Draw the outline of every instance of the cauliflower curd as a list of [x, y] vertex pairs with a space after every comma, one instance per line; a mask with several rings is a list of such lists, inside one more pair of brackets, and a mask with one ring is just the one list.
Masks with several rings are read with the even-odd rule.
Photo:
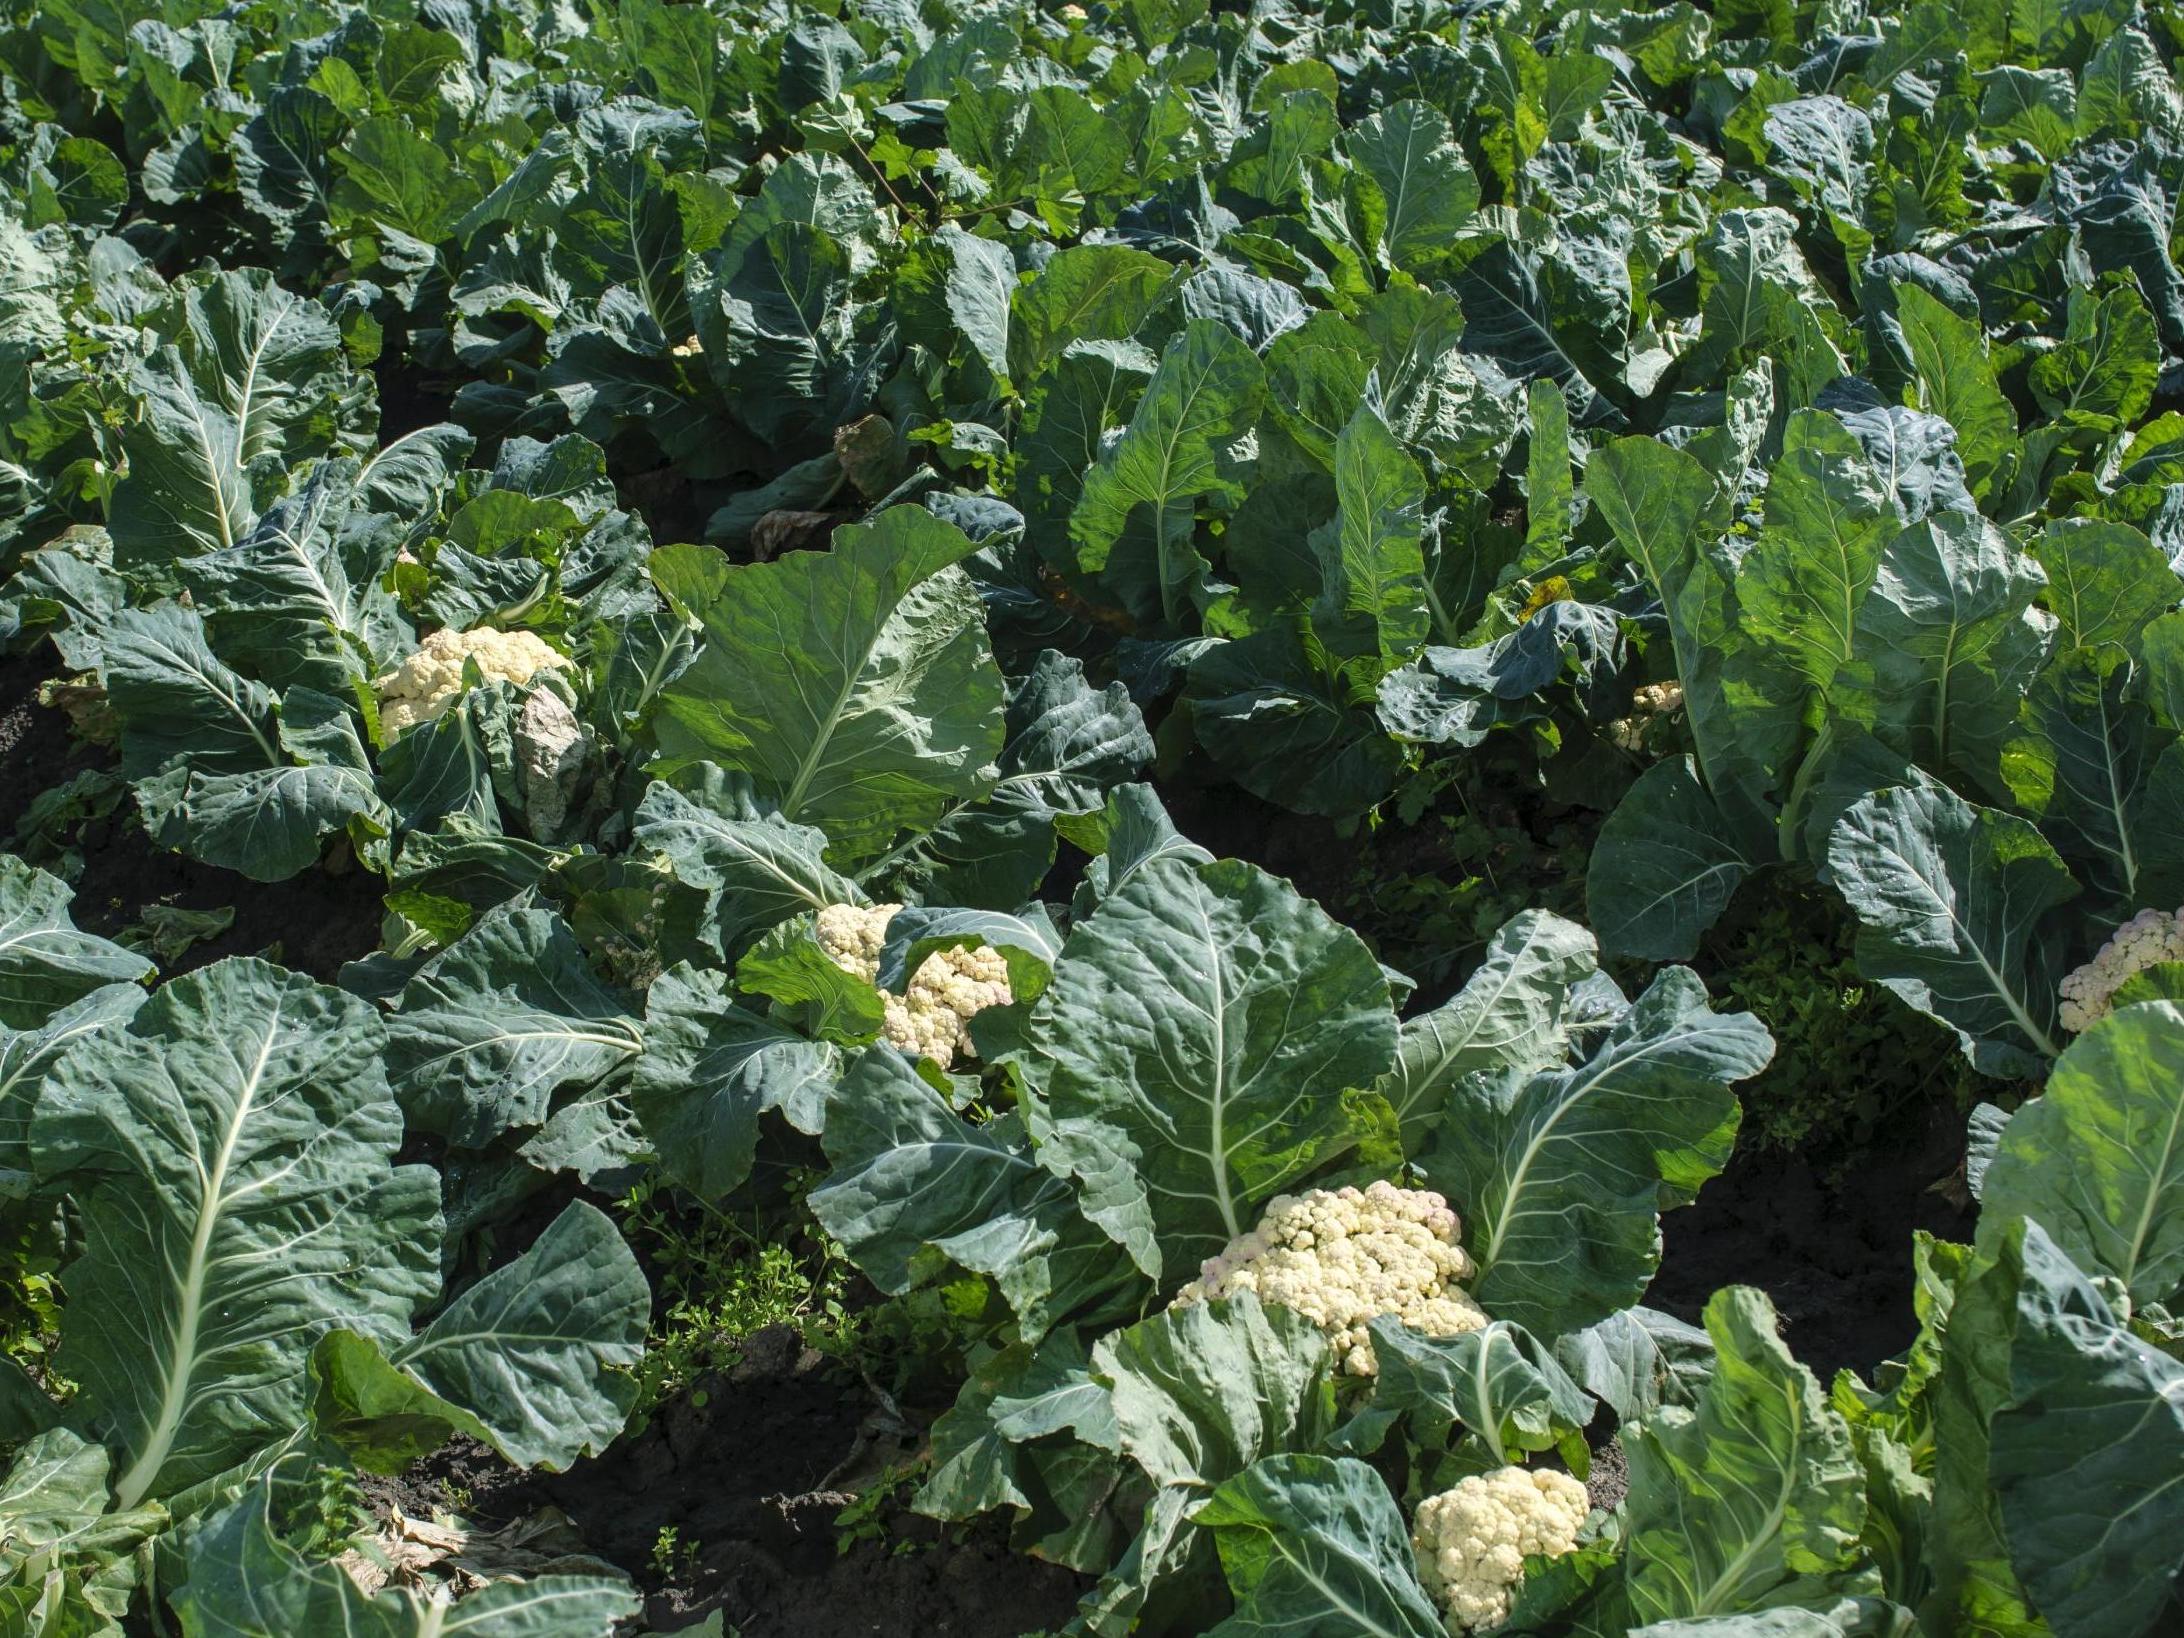
[[[990, 947], [943, 949], [922, 961], [900, 996], [882, 990], [884, 1038], [899, 1049], [950, 1068], [958, 1056], [977, 1056], [967, 1025], [971, 1017], [988, 1007], [1008, 1005], [1014, 1000], [1002, 952]], [[902, 906], [889, 904], [870, 907], [833, 905], [819, 911], [817, 937], [824, 952], [842, 969], [876, 986], [880, 956], [889, 923]]]
[[1180, 1306], [1251, 1290], [1263, 1301], [1299, 1311], [1329, 1335], [1341, 1370], [1356, 1377], [1378, 1374], [1368, 1326], [1375, 1316], [1389, 1315], [1427, 1336], [1451, 1337], [1481, 1328], [1488, 1318], [1458, 1282], [1472, 1275], [1474, 1265], [1457, 1243], [1459, 1221], [1440, 1193], [1399, 1188], [1383, 1179], [1361, 1191], [1354, 1186], [1274, 1197], [1256, 1227], [1203, 1264], [1199, 1280], [1183, 1288], [1173, 1301]]
[[1454, 1487], [1421, 1503], [1413, 1521], [1412, 1544], [1422, 1585], [1441, 1610], [1452, 1633], [1494, 1626], [1508, 1618], [1527, 1555], [1558, 1557], [1571, 1552], [1591, 1506], [1585, 1485], [1565, 1472], [1511, 1466], [1463, 1479]]
[[442, 717], [462, 693], [465, 661], [475, 660], [483, 676], [522, 686], [543, 670], [567, 667], [568, 659], [531, 632], [481, 628], [460, 632], [444, 628], [425, 636], [419, 648], [375, 682], [384, 734], [390, 740], [411, 727]]
[[2117, 929], [2092, 958], [2066, 976], [2059, 985], [2061, 1027], [2080, 1034], [2111, 1012], [2113, 993], [2138, 972], [2164, 962], [2184, 962], [2184, 908], [2174, 912], [2143, 910]]

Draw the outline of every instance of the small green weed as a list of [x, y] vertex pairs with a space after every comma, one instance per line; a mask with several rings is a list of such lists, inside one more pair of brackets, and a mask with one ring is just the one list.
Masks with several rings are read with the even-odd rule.
[[792, 1326], [807, 1346], [840, 1357], [854, 1350], [860, 1326], [845, 1302], [852, 1271], [841, 1251], [822, 1236], [792, 1246], [788, 1229], [759, 1212], [737, 1217], [706, 1207], [683, 1190], [653, 1178], [636, 1185], [620, 1204], [624, 1231], [651, 1276], [659, 1302], [647, 1354], [638, 1368], [639, 1396], [632, 1426], [642, 1426], [656, 1407], [684, 1390], [704, 1371], [729, 1367], [738, 1357], [733, 1344], [756, 1331], [779, 1325]]

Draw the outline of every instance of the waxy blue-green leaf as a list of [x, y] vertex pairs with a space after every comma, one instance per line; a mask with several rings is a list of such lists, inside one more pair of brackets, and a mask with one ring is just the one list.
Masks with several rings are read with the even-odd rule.
[[956, 565], [975, 548], [962, 532], [922, 508], [898, 505], [868, 524], [839, 529], [831, 552], [796, 552], [774, 562], [719, 569], [717, 555], [696, 547], [663, 549], [650, 560], [662, 587], [704, 621], [707, 645], [680, 677], [661, 691], [657, 733], [671, 762], [711, 761], [746, 774], [786, 821], [822, 829], [837, 861], [868, 860], [904, 829], [928, 826], [954, 801], [990, 790], [1003, 740], [1003, 686], [985, 636], [975, 591]]
[[1437, 1145], [1421, 1162], [1430, 1182], [1462, 1206], [1466, 1243], [1479, 1269], [1469, 1287], [1483, 1308], [1550, 1341], [1636, 1302], [1659, 1263], [1659, 1212], [1687, 1202], [1728, 1161], [1741, 1113], [1731, 1085], [1760, 1073], [1773, 1056], [1773, 1039], [1751, 1014], [1711, 1012], [1703, 983], [1686, 968], [1664, 969], [1582, 1062], [1567, 1068], [1495, 1070], [1460, 1082], [1447, 1100]]
[[1192, 1521], [1216, 1535], [1223, 1569], [1237, 1604], [1236, 1612], [1209, 1631], [1211, 1638], [1440, 1638], [1449, 1629], [1419, 1583], [1405, 1521], [1379, 1472], [1359, 1460], [1306, 1454], [1278, 1454], [1261, 1461], [1220, 1486]]
[[604, 1576], [558, 1574], [494, 1582], [462, 1599], [450, 1600], [404, 1587], [368, 1596], [342, 1565], [332, 1559], [307, 1556], [289, 1543], [275, 1526], [275, 1499], [281, 1488], [309, 1482], [300, 1454], [278, 1471], [253, 1481], [237, 1501], [209, 1517], [188, 1542], [187, 1578], [174, 1596], [188, 1631], [224, 1638], [255, 1638], [276, 1633], [339, 1632], [359, 1638], [606, 1638], [641, 1605], [624, 1582]]
[[702, 762], [682, 768], [672, 780], [649, 784], [634, 817], [633, 834], [638, 845], [664, 854], [678, 882], [709, 895], [708, 923], [727, 955], [736, 956], [752, 937], [785, 919], [838, 904], [861, 901], [856, 886], [825, 863], [826, 834], [812, 825], [789, 823], [772, 803], [757, 796], [749, 776]]
[[1587, 869], [1587, 909], [1605, 948], [1616, 954], [1656, 960], [1688, 959], [1696, 954], [1701, 937], [1723, 913], [1738, 888], [1760, 862], [1743, 854], [1717, 803], [1693, 775], [1689, 758], [1673, 757], [1650, 766], [1624, 796], [1601, 829]]
[[298, 1426], [307, 1400], [306, 1359], [317, 1337], [341, 1327], [395, 1346], [408, 1339], [411, 1309], [438, 1291], [439, 1181], [431, 1168], [392, 1165], [404, 1128], [382, 1068], [387, 1032], [370, 1005], [255, 959], [232, 958], [168, 983], [123, 1026], [95, 1032], [49, 1070], [30, 1134], [33, 1166], [41, 1186], [66, 1187], [84, 1207], [87, 1241], [70, 1274], [60, 1367], [83, 1387], [70, 1412], [116, 1452], [115, 1500], [124, 1509], [221, 1472], [261, 1444]]
[[841, 1051], [830, 1043], [809, 1039], [731, 999], [726, 975], [681, 964], [656, 979], [647, 993], [644, 1050], [634, 1069], [631, 1092], [634, 1111], [661, 1166], [705, 1201], [721, 1201], [749, 1176], [763, 1113], [777, 1109], [798, 1130], [817, 1133], [823, 1126], [826, 1094], [841, 1072]]
[[590, 1087], [636, 1058], [642, 1046], [639, 1027], [626, 1002], [595, 978], [562, 918], [548, 909], [503, 908], [484, 916], [473, 929], [426, 964], [406, 985], [387, 1027], [386, 1065], [406, 1114], [422, 1128], [443, 1134], [460, 1147], [483, 1148], [511, 1130], [544, 1123], [556, 1092], [565, 1086]]
[[823, 1143], [833, 1170], [809, 1199], [814, 1215], [874, 1283], [891, 1294], [911, 1290], [952, 1265], [994, 1277], [1028, 1341], [1088, 1302], [1102, 1302], [1121, 1285], [1143, 1288], [1125, 1260], [1080, 1215], [1068, 1183], [1042, 1165], [1014, 1115], [976, 1123], [957, 1113], [899, 1052], [883, 1045], [861, 1054], [829, 1098]]
[[[36, 1027], [17, 1028], [0, 1023], [0, 1199], [27, 1192], [31, 1179], [30, 1124], [45, 1074], [94, 1032], [126, 1023], [148, 995], [137, 983], [119, 982], [99, 987], [54, 1010]], [[0, 858], [0, 884], [7, 879], [7, 867], [17, 861]]]
[[483, 1441], [520, 1466], [564, 1469], [579, 1456], [599, 1454], [622, 1430], [636, 1396], [635, 1376], [650, 1318], [651, 1294], [642, 1272], [614, 1223], [595, 1207], [579, 1200], [567, 1206], [523, 1254], [466, 1289], [413, 1338], [394, 1346], [344, 1330], [321, 1338], [313, 1360], [315, 1423], [370, 1471], [397, 1472], [456, 1431]]
[[1567, 1047], [1566, 1015], [1571, 987], [1597, 969], [1597, 950], [1591, 935], [1576, 924], [1542, 910], [1526, 910], [1503, 925], [1490, 940], [1480, 966], [1456, 995], [1438, 1008], [1402, 1020], [1394, 1067], [1376, 1085], [1401, 1120], [1405, 1152], [1418, 1155], [1439, 1125], [1449, 1093], [1464, 1077], [1483, 1071], [1543, 1069], [1561, 1060]]
[[2022, 1106], [2003, 1129], [1981, 1186], [1981, 1207], [1992, 1214], [2036, 1218], [2064, 1251], [2087, 1270], [2121, 1281], [2137, 1305], [2172, 1302], [2184, 1287], [2184, 1102], [2173, 1094], [2184, 1059], [2184, 1009], [2165, 1001], [2121, 1008], [2072, 1042], [2057, 1061], [2040, 1096]]
[[1201, 589], [1208, 564], [1196, 544], [1198, 506], [1209, 498], [1233, 505], [1243, 491], [1217, 460], [1220, 449], [1255, 425], [1264, 394], [1264, 371], [1255, 353], [1235, 335], [1211, 319], [1192, 320], [1170, 343], [1122, 435], [1088, 472], [1069, 527], [1079, 569], [1098, 576], [1138, 617], [1177, 626]]
[[1094, 1375], [1109, 1387], [1121, 1447], [1158, 1485], [1203, 1491], [1227, 1480], [1267, 1455], [1320, 1443], [1333, 1427], [1335, 1415], [1331, 1349], [1319, 1328], [1301, 1315], [1245, 1292], [1232, 1298], [1172, 1307], [1104, 1337], [1093, 1348]]
[[2061, 934], [2046, 913], [2077, 895], [2078, 885], [2035, 827], [2015, 815], [1972, 806], [1943, 787], [1927, 786], [1876, 791], [1852, 805], [1830, 835], [1827, 858], [1831, 879], [1862, 922], [1856, 946], [1859, 970], [1953, 1029], [1977, 1069], [1995, 1075], [2040, 1075], [2059, 1050], [2056, 988], [2064, 970]]
[[175, 558], [236, 545], [302, 462], [332, 449], [343, 432], [341, 396], [345, 386], [339, 330], [320, 303], [282, 290], [268, 271], [224, 272], [178, 289], [159, 326], [163, 344], [134, 367], [130, 382], [144, 409], [124, 441], [130, 474], [116, 490], [108, 518], [118, 562], [126, 567], [160, 565]]
[[1452, 1427], [1460, 1427], [1479, 1439], [1498, 1467], [1572, 1441], [1592, 1419], [1594, 1403], [1539, 1340], [1509, 1321], [1494, 1319], [1475, 1331], [1447, 1338], [1422, 1335], [1388, 1315], [1370, 1323], [1376, 1369], [1372, 1400], [1352, 1429], [1372, 1429], [1369, 1438], [1377, 1445], [1380, 1427], [1404, 1418], [1423, 1446], [1444, 1440]]
[[1346, 1091], [1372, 1087], [1393, 1062], [1397, 1030], [1386, 979], [1364, 944], [1281, 881], [1237, 860], [1200, 865], [1165, 857], [1137, 870], [1073, 931], [1028, 1024], [1021, 1067], [1042, 1107], [1041, 1160], [1079, 1182], [1085, 1210], [1148, 1275], [1171, 1287], [1256, 1220], [1260, 1204], [1351, 1140], [1358, 1119]]
[[1891, 540], [1858, 617], [1858, 649], [1871, 666], [1879, 736], [1931, 772], [1991, 779], [2001, 745], [2015, 726], [2019, 705], [2050, 645], [2052, 620], [2031, 607], [2047, 581], [2038, 563], [1984, 517], [1940, 509]]
[[[2175, 1587], [2184, 1570], [2184, 1494], [2174, 1477], [2184, 1462], [2184, 1365], [2131, 1332], [2092, 1282], [2033, 1220], [2024, 1222], [2014, 1332], [2007, 1340], [2007, 1392], [1993, 1414], [1988, 1466], [2015, 1571], [2059, 1638], [2133, 1638], [2166, 1630], [2176, 1609]], [[2002, 1351], [2000, 1338], [1962, 1336], [1956, 1343]]]
[[154, 965], [140, 954], [75, 928], [68, 908], [75, 894], [66, 883], [10, 854], [0, 854], [0, 1025], [11, 1031], [37, 1031], [64, 1009], [107, 986], [150, 978]]
[[1354, 170], [1353, 195], [1366, 241], [1386, 268], [1416, 274], [1454, 252], [1459, 234], [1477, 208], [1480, 196], [1478, 181], [1463, 158], [1446, 115], [1425, 102], [1404, 99], [1351, 126], [1346, 135], [1346, 150]]
[[1978, 323], [1957, 315], [1917, 285], [1903, 285], [1896, 291], [1896, 319], [1916, 376], [1919, 406], [1947, 420], [1957, 433], [1957, 449], [1963, 460], [1967, 485], [1975, 497], [1984, 497], [2010, 477], [2017, 457], [2018, 432], [2015, 412], [2001, 389]]
[[1857, 1590], [1857, 1540], [1866, 1512], [1863, 1476], [1847, 1426], [1809, 1370], [1795, 1360], [1779, 1337], [1773, 1305], [1755, 1289], [1731, 1286], [1708, 1302], [1705, 1319], [1717, 1353], [1714, 1374], [1690, 1414], [1661, 1413], [1625, 1435], [1631, 1487], [1624, 1504], [1627, 1547], [1616, 1599], [1630, 1626], [1805, 1605]]

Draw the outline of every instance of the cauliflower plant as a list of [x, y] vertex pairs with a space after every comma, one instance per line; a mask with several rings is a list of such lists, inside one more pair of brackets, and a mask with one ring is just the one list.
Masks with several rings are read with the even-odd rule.
[[1572, 1551], [1591, 1506], [1585, 1485], [1565, 1472], [1509, 1466], [1466, 1478], [1451, 1489], [1422, 1502], [1413, 1520], [1412, 1543], [1421, 1583], [1443, 1612], [1451, 1634], [1495, 1626], [1508, 1618], [1527, 1555], [1561, 1556]]
[[1302, 1313], [1330, 1336], [1340, 1368], [1354, 1377], [1378, 1374], [1367, 1326], [1374, 1317], [1385, 1314], [1428, 1336], [1453, 1336], [1481, 1328], [1488, 1318], [1458, 1282], [1472, 1275], [1473, 1265], [1458, 1243], [1459, 1220], [1442, 1195], [1433, 1191], [1401, 1189], [1383, 1179], [1361, 1191], [1354, 1186], [1274, 1197], [1257, 1226], [1202, 1265], [1200, 1278], [1177, 1293], [1175, 1305], [1186, 1305], [1251, 1289], [1262, 1300]]
[[2059, 986], [2061, 1027], [2073, 1033], [2083, 1032], [2110, 1012], [2115, 991], [2136, 974], [2159, 963], [2184, 961], [2184, 908], [2174, 912], [2143, 910], [2116, 930], [2095, 956], [2063, 978]]
[[460, 632], [444, 628], [425, 636], [419, 648], [375, 682], [384, 734], [390, 740], [411, 727], [438, 719], [462, 694], [465, 661], [475, 660], [483, 676], [524, 686], [543, 670], [566, 667], [570, 661], [532, 632], [481, 628]]
[[[911, 976], [902, 996], [883, 991], [883, 1038], [907, 1053], [932, 1059], [944, 1069], [952, 1067], [957, 1056], [976, 1057], [976, 1049], [967, 1028], [971, 1016], [989, 1007], [1007, 1005], [1014, 1000], [1005, 959], [996, 948], [949, 948], [931, 953]], [[896, 903], [863, 908], [846, 904], [826, 907], [819, 912], [817, 940], [836, 965], [867, 982], [876, 984], [881, 951], [891, 919], [902, 907]]]

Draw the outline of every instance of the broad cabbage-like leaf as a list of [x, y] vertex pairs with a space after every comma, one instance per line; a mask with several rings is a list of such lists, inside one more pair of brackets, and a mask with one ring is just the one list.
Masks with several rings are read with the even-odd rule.
[[1508, 1068], [1471, 1077], [1454, 1087], [1444, 1109], [1438, 1145], [1422, 1161], [1428, 1178], [1457, 1204], [1478, 1272], [1470, 1287], [1483, 1308], [1551, 1340], [1636, 1302], [1659, 1263], [1659, 1211], [1685, 1202], [1727, 1163], [1741, 1113], [1731, 1085], [1759, 1073], [1772, 1058], [1773, 1040], [1754, 1016], [1711, 1012], [1703, 982], [1687, 968], [1663, 970], [1581, 1063], [1536, 1071]]
[[1170, 1286], [1252, 1224], [1262, 1202], [1333, 1154], [1358, 1131], [1350, 1089], [1372, 1087], [1394, 1060], [1396, 1025], [1386, 979], [1364, 943], [1278, 879], [1237, 860], [1200, 865], [1168, 857], [1141, 867], [1072, 932], [1028, 1024], [1021, 1067], [1038, 1101], [1042, 1160], [1080, 1183], [1086, 1214], [1123, 1246], [1144, 1272]]
[[957, 564], [974, 549], [962, 532], [922, 508], [898, 505], [869, 524], [842, 528], [830, 552], [795, 552], [774, 562], [733, 567], [705, 548], [662, 549], [651, 562], [662, 588], [705, 623], [706, 647], [660, 697], [659, 738], [671, 763], [709, 760], [746, 774], [786, 820], [822, 829], [839, 861], [869, 860], [903, 829], [930, 826], [953, 800], [981, 795], [992, 786], [1003, 739], [1002, 683], [980, 621], [977, 597]]
[[431, 1168], [391, 1164], [403, 1127], [382, 1067], [386, 1031], [370, 1005], [255, 959], [232, 958], [168, 983], [124, 1026], [96, 1031], [49, 1071], [31, 1130], [32, 1161], [40, 1187], [67, 1187], [84, 1210], [86, 1246], [71, 1270], [60, 1367], [83, 1387], [70, 1412], [116, 1453], [115, 1500], [123, 1509], [217, 1473], [265, 1440], [297, 1426], [308, 1398], [306, 1359], [317, 1337], [341, 1327], [395, 1346], [408, 1340], [411, 1308], [438, 1291], [439, 1180]]

